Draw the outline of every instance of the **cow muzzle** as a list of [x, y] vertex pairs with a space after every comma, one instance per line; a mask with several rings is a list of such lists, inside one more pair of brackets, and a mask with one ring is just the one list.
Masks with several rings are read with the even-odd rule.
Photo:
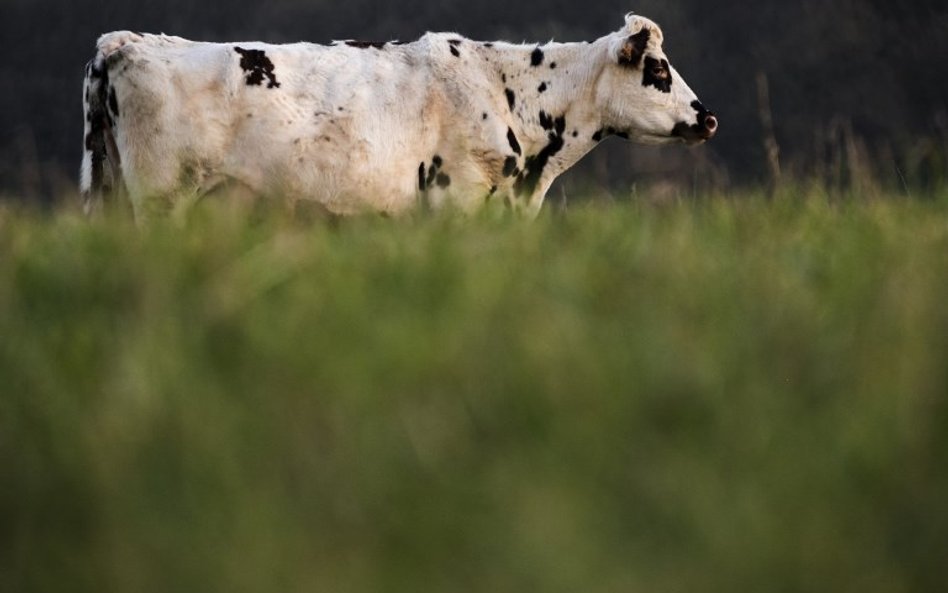
[[710, 139], [716, 134], [718, 127], [718, 121], [714, 113], [708, 110], [698, 101], [694, 101], [691, 105], [695, 110], [697, 115], [695, 124], [689, 124], [685, 122], [680, 122], [675, 125], [672, 131], [671, 135], [680, 138], [689, 144], [699, 143]]

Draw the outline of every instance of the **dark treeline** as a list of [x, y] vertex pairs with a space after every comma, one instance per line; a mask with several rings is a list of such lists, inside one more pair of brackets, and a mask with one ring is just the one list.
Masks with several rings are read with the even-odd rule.
[[273, 0], [266, 2], [243, 0], [158, 0], [135, 2], [113, 0], [1, 0], [3, 56], [0, 66], [6, 91], [0, 97], [0, 195], [47, 199], [74, 188], [81, 147], [81, 74], [98, 34], [115, 28], [159, 32], [209, 40], [326, 41], [334, 39], [413, 39], [427, 30], [454, 30], [473, 38], [530, 41], [594, 39], [620, 27], [628, 10], [651, 17], [665, 28], [667, 54], [702, 100], [719, 114], [722, 128], [712, 143], [702, 148], [643, 149], [612, 139], [563, 179], [563, 188], [596, 187], [625, 192], [638, 183], [658, 193], [773, 182], [779, 174], [796, 179], [818, 178], [834, 186], [875, 183], [916, 188], [943, 183], [948, 169], [948, 7], [944, 0], [789, 0], [709, 5], [698, 0], [617, 2], [612, 0], [578, 2], [558, 0], [513, 3], [499, 0], [386, 3], [374, 0]]

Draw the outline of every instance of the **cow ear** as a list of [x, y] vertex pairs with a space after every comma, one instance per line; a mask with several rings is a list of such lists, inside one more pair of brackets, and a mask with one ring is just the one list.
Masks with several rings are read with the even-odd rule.
[[625, 38], [619, 47], [616, 55], [617, 61], [620, 65], [628, 67], [637, 68], [641, 63], [650, 38], [650, 30], [647, 28], [643, 28], [638, 32]]

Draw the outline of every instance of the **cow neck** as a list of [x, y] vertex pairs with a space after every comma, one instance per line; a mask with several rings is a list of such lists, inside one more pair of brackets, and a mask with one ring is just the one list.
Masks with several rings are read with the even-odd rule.
[[488, 60], [511, 108], [511, 127], [523, 148], [524, 156], [547, 154], [548, 165], [541, 174], [545, 179], [558, 174], [576, 162], [597, 143], [592, 139], [601, 122], [595, 104], [595, 87], [606, 62], [608, 36], [593, 42], [550, 43], [538, 45], [491, 44]]

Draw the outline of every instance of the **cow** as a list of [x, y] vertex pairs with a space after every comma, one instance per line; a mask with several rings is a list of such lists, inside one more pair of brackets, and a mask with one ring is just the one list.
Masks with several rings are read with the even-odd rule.
[[206, 43], [170, 36], [118, 31], [100, 36], [95, 57], [87, 64], [84, 83], [85, 138], [79, 185], [86, 212], [95, 212], [118, 189], [127, 194], [137, 219], [184, 211], [200, 197], [223, 190], [310, 204], [339, 216], [367, 212], [397, 215], [421, 208], [473, 211], [496, 199], [529, 216], [536, 215], [552, 182], [607, 136], [616, 136], [645, 144], [700, 143], [714, 136], [719, 123], [669, 63], [662, 48], [663, 32], [654, 21], [629, 13], [620, 29], [591, 42], [524, 44], [473, 41], [454, 33], [427, 33], [414, 42], [337, 41], [329, 44]]

